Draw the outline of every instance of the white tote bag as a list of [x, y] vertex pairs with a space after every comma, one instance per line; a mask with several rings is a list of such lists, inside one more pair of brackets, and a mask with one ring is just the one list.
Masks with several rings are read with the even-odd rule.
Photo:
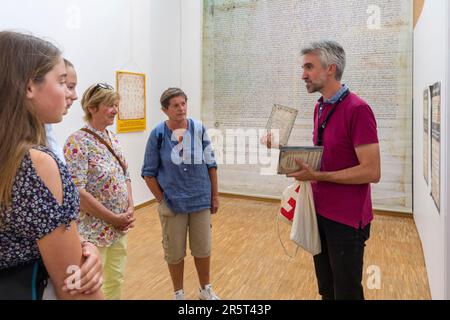
[[308, 181], [304, 182], [300, 182], [300, 188], [295, 208], [294, 216], [291, 229], [290, 239], [305, 250], [313, 255], [321, 254], [321, 244], [313, 196], [311, 185], [311, 182]]
[[321, 251], [321, 244], [313, 196], [310, 182], [301, 182], [295, 181], [293, 185], [288, 186], [283, 192], [281, 208], [278, 217], [284, 221], [290, 223], [292, 223], [290, 235], [290, 239], [300, 247], [313, 255], [318, 255]]

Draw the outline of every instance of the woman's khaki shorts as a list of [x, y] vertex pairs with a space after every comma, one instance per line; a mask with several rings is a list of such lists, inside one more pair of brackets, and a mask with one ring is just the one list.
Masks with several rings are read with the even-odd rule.
[[210, 256], [211, 252], [211, 216], [210, 209], [208, 209], [188, 214], [175, 214], [166, 204], [164, 200], [158, 208], [162, 229], [163, 240], [162, 241], [166, 260], [168, 264], [177, 264], [181, 262], [186, 255], [186, 242], [188, 230], [189, 230], [189, 244], [192, 256], [199, 258], [205, 258]]

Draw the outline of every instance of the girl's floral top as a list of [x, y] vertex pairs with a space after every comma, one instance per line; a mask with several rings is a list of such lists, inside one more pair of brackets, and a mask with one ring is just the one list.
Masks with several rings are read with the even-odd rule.
[[39, 146], [33, 147], [50, 155], [57, 162], [60, 172], [63, 190], [63, 202], [59, 204], [52, 193], [38, 175], [32, 162], [29, 151], [27, 152], [21, 163], [14, 180], [12, 191], [12, 204], [6, 208], [0, 208], [0, 270], [26, 264], [41, 259], [37, 242], [60, 226], [68, 227], [72, 221], [76, 220], [79, 209], [79, 196], [77, 188], [72, 181], [68, 170], [58, 157], [46, 148]]
[[[104, 206], [115, 214], [125, 213], [128, 208], [128, 190], [126, 182], [130, 180], [128, 168], [125, 173], [117, 160], [105, 146], [91, 134], [81, 130], [80, 129], [68, 138], [64, 146], [64, 153], [71, 176], [75, 184], [79, 189], [83, 189], [89, 193]], [[78, 228], [81, 235], [87, 240], [98, 246], [109, 246], [116, 242], [124, 233], [118, 230], [113, 226], [102, 220], [97, 218], [81, 209], [78, 221]], [[123, 163], [127, 166], [123, 153], [116, 135], [108, 131], [106, 134], [93, 128], [90, 124], [84, 127], [96, 133], [107, 142], [111, 142], [111, 146]]]

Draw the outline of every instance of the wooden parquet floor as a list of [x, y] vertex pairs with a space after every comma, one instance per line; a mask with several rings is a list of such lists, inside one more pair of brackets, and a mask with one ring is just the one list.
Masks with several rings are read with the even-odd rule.
[[[316, 283], [312, 258], [309, 254], [300, 249], [295, 259], [288, 257], [280, 244], [276, 227], [276, 214], [279, 204], [247, 199], [222, 197], [219, 213], [213, 216], [213, 245], [211, 265], [211, 276], [214, 289], [221, 298], [241, 300], [319, 299]], [[376, 215], [372, 225], [371, 237], [366, 244], [364, 284], [366, 299], [430, 299], [430, 294], [421, 244], [413, 219], [380, 215]], [[161, 244], [161, 228], [155, 203], [136, 211], [137, 220], [136, 227], [129, 233], [128, 250], [128, 261], [126, 270], [123, 299], [150, 299], [163, 300], [172, 299], [173, 290], [167, 266], [163, 258], [163, 252]], [[198, 282], [193, 260], [188, 249], [185, 264], [185, 294], [187, 299], [197, 299]], [[295, 246], [289, 240], [289, 226], [279, 221], [282, 240], [291, 254], [295, 251]], [[379, 290], [374, 280], [374, 270], [379, 270]]]

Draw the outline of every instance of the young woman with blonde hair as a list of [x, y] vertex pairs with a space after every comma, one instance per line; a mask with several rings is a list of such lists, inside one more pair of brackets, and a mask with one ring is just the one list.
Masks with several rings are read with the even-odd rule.
[[113, 87], [105, 83], [99, 83], [91, 86], [84, 92], [81, 103], [85, 116], [86, 126], [72, 134], [65, 143], [64, 154], [74, 182], [78, 188], [80, 195], [81, 212], [78, 222], [78, 229], [84, 238], [98, 247], [103, 263], [103, 277], [104, 281], [102, 289], [106, 299], [111, 300], [121, 299], [122, 286], [126, 262], [127, 238], [126, 231], [134, 226], [134, 208], [129, 171], [123, 152], [116, 135], [106, 128], [113, 124], [118, 111], [120, 97]]

